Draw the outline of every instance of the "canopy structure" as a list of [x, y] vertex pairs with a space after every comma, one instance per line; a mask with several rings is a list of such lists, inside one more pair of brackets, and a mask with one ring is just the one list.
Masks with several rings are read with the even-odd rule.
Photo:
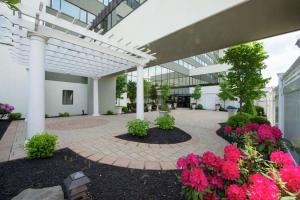
[[19, 64], [28, 68], [29, 72], [28, 106], [27, 115], [27, 134], [28, 138], [45, 130], [45, 71], [55, 72], [80, 76], [89, 77], [94, 79], [93, 90], [93, 116], [99, 116], [98, 87], [99, 84], [98, 79], [104, 76], [124, 71], [136, 67], [138, 73], [137, 82], [137, 112], [136, 116], [139, 120], [144, 118], [143, 67], [150, 61], [155, 59], [154, 54], [148, 49], [133, 47], [129, 47], [134, 41], [127, 41], [123, 38], [114, 39], [113, 35], [107, 37], [90, 30], [90, 26], [84, 27], [75, 24], [77, 18], [70, 22], [60, 18], [59, 13], [55, 16], [44, 12], [42, 2], [37, 10], [22, 4], [17, 5], [21, 12], [15, 12], [0, 4], [0, 42], [11, 46], [10, 52], [14, 59]]
[[19, 63], [29, 67], [30, 43], [30, 34], [37, 34], [47, 38], [45, 49], [45, 67], [46, 71], [56, 72], [89, 77], [99, 77], [123, 71], [140, 65], [144, 66], [150, 61], [156, 59], [149, 51], [145, 52], [137, 48], [129, 47], [130, 41], [125, 41], [122, 37], [115, 41], [113, 37], [109, 38], [89, 30], [90, 26], [85, 28], [75, 24], [76, 18], [71, 23], [58, 17], [60, 15], [54, 16], [42, 11], [43, 6], [41, 5], [38, 11], [29, 8], [24, 5], [20, 4], [19, 7], [22, 12], [18, 14], [6, 9], [2, 6], [0, 12], [1, 26], [6, 28], [9, 33], [6, 38], [12, 46], [11, 51], [12, 55], [17, 59]]

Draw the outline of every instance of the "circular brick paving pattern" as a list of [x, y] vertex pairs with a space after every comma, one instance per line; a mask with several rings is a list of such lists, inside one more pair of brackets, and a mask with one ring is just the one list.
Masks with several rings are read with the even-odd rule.
[[57, 118], [50, 120], [52, 121], [47, 122], [46, 127], [47, 129], [56, 130], [66, 130], [81, 129], [92, 128], [102, 126], [109, 123], [109, 121], [105, 119], [96, 118], [86, 117], [88, 118], [71, 117], [67, 117], [65, 118]]

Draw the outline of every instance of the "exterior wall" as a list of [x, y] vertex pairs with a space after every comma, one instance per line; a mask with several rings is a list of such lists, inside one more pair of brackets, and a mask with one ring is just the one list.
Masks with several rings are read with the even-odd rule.
[[105, 114], [108, 110], [115, 111], [116, 99], [115, 95], [116, 91], [116, 76], [114, 75], [109, 75], [111, 76], [106, 76], [101, 78], [99, 81], [99, 106], [100, 112], [101, 114]]

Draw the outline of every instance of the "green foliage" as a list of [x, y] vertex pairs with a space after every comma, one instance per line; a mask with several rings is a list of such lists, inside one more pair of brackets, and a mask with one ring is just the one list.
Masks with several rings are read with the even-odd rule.
[[264, 116], [265, 115], [264, 108], [260, 106], [256, 105], [255, 108], [258, 116]]
[[146, 80], [144, 80], [144, 99], [148, 100], [150, 97], [151, 84], [152, 83]]
[[19, 9], [20, 8], [16, 7], [16, 4], [20, 3], [21, 0], [1, 0], [0, 3], [4, 3], [5, 4], [11, 9], [17, 11], [19, 11]]
[[136, 99], [136, 88], [137, 90], [136, 86], [136, 82], [130, 81], [127, 83], [127, 96], [130, 100], [131, 103], [134, 103]]
[[158, 97], [156, 86], [157, 85], [151, 85], [150, 92], [150, 98], [153, 102], [157, 102], [156, 101]]
[[127, 125], [128, 129], [128, 133], [131, 135], [140, 137], [144, 137], [147, 136], [147, 131], [149, 128], [150, 123], [148, 121], [144, 120], [137, 119], [135, 120], [129, 121]]
[[246, 102], [242, 107], [242, 112], [247, 113], [253, 116], [256, 116], [257, 114], [255, 107], [256, 106], [254, 106], [252, 101], [247, 100]]
[[265, 117], [261, 116], [255, 116], [250, 119], [252, 123], [265, 124], [269, 124], [270, 125], [271, 124], [269, 120]]
[[9, 113], [8, 115], [8, 119], [11, 120], [17, 120], [21, 118], [22, 114], [20, 113]]
[[265, 95], [264, 89], [269, 79], [264, 79], [262, 75], [262, 70], [266, 68], [264, 61], [268, 56], [264, 50], [262, 43], [253, 42], [253, 43], [244, 44], [236, 46], [230, 48], [225, 51], [225, 56], [219, 60], [221, 64], [222, 63], [228, 64], [232, 66], [228, 71], [227, 75], [224, 77], [227, 82], [230, 93], [235, 97], [240, 99], [240, 107], [248, 100], [252, 101], [260, 98]]
[[227, 120], [227, 125], [235, 129], [236, 128], [241, 128], [245, 125], [250, 122], [252, 116], [250, 114], [244, 113], [237, 113], [237, 114], [231, 117]]
[[175, 118], [172, 116], [168, 114], [161, 117], [159, 117], [155, 120], [155, 124], [159, 126], [159, 128], [167, 130], [173, 129], [175, 124]]
[[117, 75], [116, 84], [116, 98], [118, 99], [122, 99], [122, 95], [126, 92], [126, 76], [124, 75], [119, 75], [118, 77]]
[[192, 99], [193, 97], [196, 101], [196, 105], [198, 100], [199, 99], [201, 98], [201, 86], [200, 85], [196, 85], [194, 90], [191, 96], [192, 96]]
[[106, 113], [106, 115], [113, 115], [114, 113], [112, 111], [108, 110]]
[[59, 113], [59, 117], [69, 117], [71, 115], [67, 112], [63, 112], [65, 113]]
[[197, 104], [199, 105], [196, 105], [195, 109], [198, 110], [203, 110], [203, 105], [201, 104]]
[[129, 111], [127, 107], [122, 107], [122, 112], [124, 113], [128, 113]]
[[167, 103], [168, 98], [169, 100], [170, 92], [170, 88], [168, 84], [163, 84], [161, 87], [161, 96], [164, 101], [164, 103]]
[[27, 142], [25, 146], [27, 154], [27, 156], [31, 159], [36, 159], [52, 157], [57, 141], [57, 136], [55, 135], [51, 135], [46, 132], [42, 132], [41, 134], [35, 135]]
[[159, 110], [161, 111], [165, 111], [169, 112], [170, 110], [168, 106], [169, 105], [163, 104], [159, 106]]
[[220, 94], [219, 92], [218, 97], [224, 101], [224, 109], [226, 106], [225, 104], [226, 100], [235, 100], [234, 96], [233, 95], [230, 90], [228, 83], [228, 81], [226, 80], [222, 80], [224, 81], [220, 82], [219, 87], [220, 85]]

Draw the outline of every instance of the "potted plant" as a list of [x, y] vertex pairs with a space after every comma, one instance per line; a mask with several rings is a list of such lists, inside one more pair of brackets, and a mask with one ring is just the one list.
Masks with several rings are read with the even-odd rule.
[[130, 102], [131, 103], [128, 103], [129, 108], [130, 112], [135, 112], [136, 110], [136, 106], [135, 102], [136, 98], [136, 82], [130, 81], [127, 84], [127, 97], [129, 98]]
[[150, 90], [150, 98], [152, 101], [152, 106], [153, 110], [158, 110], [158, 106], [156, 104], [158, 96], [157, 91], [156, 85], [151, 85]]
[[218, 111], [220, 110], [221, 105], [219, 104], [215, 104], [215, 110]]
[[196, 86], [191, 96], [192, 96], [193, 100], [194, 98], [196, 102], [194, 103], [192, 103], [192, 109], [195, 110], [198, 100], [199, 99], [201, 98], [201, 87], [200, 85], [196, 85]]
[[163, 104], [159, 106], [159, 114], [160, 116], [164, 116], [168, 114], [170, 111], [170, 110], [168, 106], [169, 105]]
[[172, 107], [172, 103], [171, 105], [168, 101], [170, 94], [170, 89], [169, 85], [165, 84], [164, 83], [161, 87], [161, 96], [164, 102], [164, 104], [160, 106], [164, 108], [163, 112], [165, 110], [167, 109], [165, 109], [167, 106], [169, 112]]
[[126, 76], [124, 75], [119, 75], [118, 77], [117, 75], [116, 84], [116, 92], [117, 104], [119, 105], [115, 106], [116, 114], [121, 114], [122, 112], [122, 106], [120, 106], [120, 100], [124, 98], [122, 96], [126, 91]]
[[227, 108], [228, 114], [228, 118], [230, 118], [230, 117], [235, 115], [237, 112], [238, 108], [237, 108], [233, 106], [228, 106]]

